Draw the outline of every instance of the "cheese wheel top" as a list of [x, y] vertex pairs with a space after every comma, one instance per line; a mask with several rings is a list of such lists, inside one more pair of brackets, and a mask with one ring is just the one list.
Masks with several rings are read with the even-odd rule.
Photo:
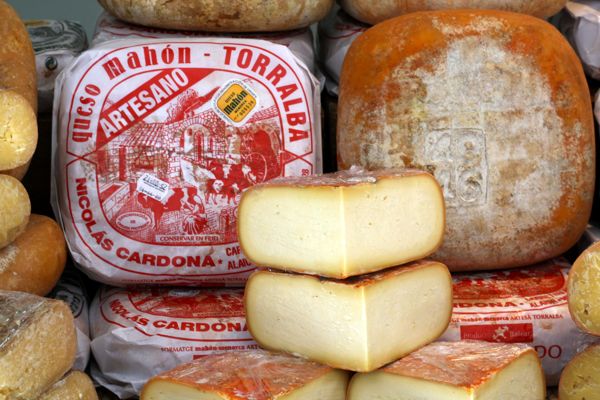
[[459, 342], [435, 342], [382, 369], [384, 372], [458, 386], [473, 388], [488, 380], [492, 375], [501, 370], [507, 365], [527, 352], [535, 352], [532, 348], [523, 344], [506, 344], [471, 341], [463, 341]]

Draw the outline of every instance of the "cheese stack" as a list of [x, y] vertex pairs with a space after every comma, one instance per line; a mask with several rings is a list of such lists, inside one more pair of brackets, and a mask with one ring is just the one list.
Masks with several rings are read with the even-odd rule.
[[268, 349], [302, 355], [335, 368], [357, 371], [370, 371], [399, 358], [436, 339], [448, 326], [451, 310], [451, 281], [449, 272], [443, 264], [429, 261], [416, 261], [432, 253], [441, 243], [444, 227], [444, 204], [439, 186], [431, 175], [417, 170], [386, 170], [370, 173], [358, 168], [329, 175], [276, 179], [264, 184], [255, 186], [243, 194], [239, 210], [239, 233], [241, 246], [246, 256], [259, 266], [270, 267], [278, 270], [259, 270], [250, 277], [246, 287], [245, 304], [249, 330], [259, 344]]

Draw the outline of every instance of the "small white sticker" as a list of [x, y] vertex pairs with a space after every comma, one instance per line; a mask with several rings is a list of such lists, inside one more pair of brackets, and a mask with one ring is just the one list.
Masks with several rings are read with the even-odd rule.
[[137, 192], [144, 194], [158, 201], [163, 202], [166, 198], [169, 192], [169, 184], [148, 173], [144, 173], [138, 180], [137, 185]]

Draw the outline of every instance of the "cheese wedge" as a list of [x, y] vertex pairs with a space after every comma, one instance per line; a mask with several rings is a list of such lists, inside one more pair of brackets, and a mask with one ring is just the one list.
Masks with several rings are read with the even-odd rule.
[[545, 384], [543, 372], [537, 354], [533, 348], [520, 344], [503, 344], [467, 341], [465, 342], [436, 342], [380, 370], [366, 374], [356, 374], [350, 382], [347, 400], [510, 400], [545, 400]]
[[0, 400], [34, 399], [56, 382], [70, 369], [74, 361], [77, 342], [72, 312], [66, 303], [20, 292], [0, 291]]
[[580, 329], [593, 335], [600, 336], [600, 242], [597, 242], [586, 249], [576, 260], [569, 273], [567, 288], [568, 301], [571, 317]]
[[141, 395], [141, 400], [283, 400], [345, 400], [348, 377], [347, 371], [336, 370], [310, 361], [288, 355], [268, 352], [263, 350], [253, 350], [207, 356], [181, 366], [151, 379], [144, 388]]
[[239, 209], [239, 236], [244, 255], [257, 265], [336, 278], [343, 278], [376, 271], [426, 257], [439, 247], [443, 239], [445, 213], [443, 195], [440, 187], [431, 174], [415, 170], [387, 170], [368, 172], [357, 167], [346, 171], [320, 176], [281, 178], [250, 188], [242, 197]]
[[437, 339], [447, 328], [450, 320], [452, 305], [452, 282], [447, 268], [443, 264], [426, 261], [342, 281], [323, 279], [312, 276], [262, 270], [253, 274], [247, 283], [245, 297], [246, 317], [250, 333], [261, 346], [273, 350], [301, 355], [332, 367], [356, 371], [371, 371], [397, 359]]
[[0, 174], [0, 249], [14, 241], [17, 236], [24, 232], [28, 222], [31, 210], [31, 205], [28, 193], [20, 181], [10, 176]]
[[575, 356], [565, 368], [562, 373], [559, 385], [559, 396], [560, 400], [600, 400], [600, 345], [594, 345]]
[[98, 400], [98, 396], [92, 381], [84, 372], [74, 371], [68, 374], [62, 379], [56, 383], [47, 391], [43, 395], [38, 398], [38, 400]]

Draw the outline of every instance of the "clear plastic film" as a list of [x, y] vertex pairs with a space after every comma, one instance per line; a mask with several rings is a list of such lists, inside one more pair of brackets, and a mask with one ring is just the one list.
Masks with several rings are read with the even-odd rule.
[[8, 291], [0, 290], [0, 353], [9, 345], [12, 340], [28, 322], [33, 316], [39, 308], [43, 306], [48, 301], [41, 297], [21, 292]]

